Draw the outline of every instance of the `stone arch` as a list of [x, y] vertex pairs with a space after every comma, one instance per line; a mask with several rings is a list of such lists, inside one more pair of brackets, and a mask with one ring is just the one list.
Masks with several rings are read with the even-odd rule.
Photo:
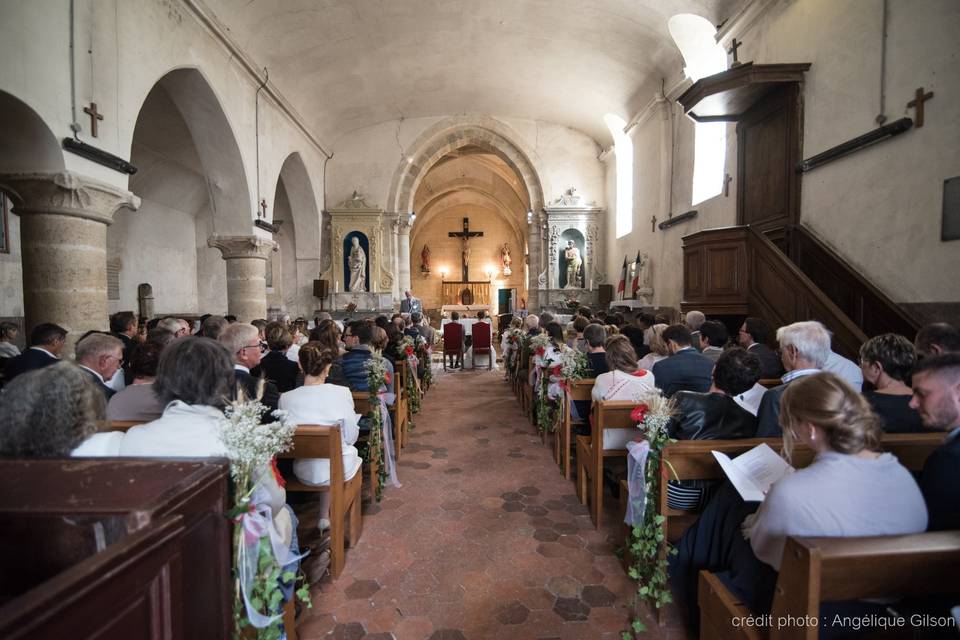
[[55, 173], [63, 171], [65, 167], [63, 153], [56, 137], [43, 120], [31, 107], [13, 95], [0, 90], [0, 112], [4, 116], [0, 123], [0, 174], [15, 173]]
[[320, 212], [318, 208], [314, 190], [305, 164], [299, 152], [292, 152], [285, 158], [278, 177], [278, 183], [282, 181], [290, 203], [293, 222], [296, 228], [296, 249], [298, 258], [315, 258], [319, 256], [320, 248]]
[[163, 88], [180, 113], [189, 130], [205, 173], [210, 204], [213, 215], [213, 233], [228, 235], [247, 235], [251, 233], [255, 207], [251, 201], [247, 177], [236, 135], [222, 107], [222, 102], [201, 70], [195, 67], [181, 67], [169, 71], [156, 81], [141, 103], [140, 112], [157, 87]]
[[486, 190], [486, 185], [474, 179], [468, 178], [463, 178], [446, 183], [442, 189], [433, 193], [428, 201], [421, 207], [421, 212], [417, 214], [417, 219], [411, 230], [411, 243], [415, 242], [421, 230], [425, 228], [436, 215], [436, 210], [434, 206], [450, 194], [456, 192], [469, 192], [477, 194], [492, 204], [491, 209], [495, 210], [505, 220], [517, 237], [521, 239], [525, 238], [525, 230], [521, 226], [516, 218], [507, 214], [510, 208], [507, 204]]
[[467, 146], [478, 147], [498, 156], [517, 173], [524, 185], [530, 210], [538, 212], [545, 206], [539, 161], [535, 152], [521, 143], [518, 135], [509, 127], [491, 117], [455, 117], [446, 119], [427, 129], [410, 145], [407, 160], [401, 162], [392, 179], [388, 199], [388, 207], [397, 212], [410, 212], [413, 208], [415, 194], [420, 183], [434, 165], [447, 154]]

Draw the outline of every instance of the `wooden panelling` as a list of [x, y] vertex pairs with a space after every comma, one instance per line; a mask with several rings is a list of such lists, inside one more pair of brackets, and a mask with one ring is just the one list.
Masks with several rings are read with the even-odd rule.
[[684, 251], [684, 300], [688, 299], [693, 300], [702, 298], [704, 294], [702, 273], [703, 257], [703, 247], [693, 247], [688, 251]]

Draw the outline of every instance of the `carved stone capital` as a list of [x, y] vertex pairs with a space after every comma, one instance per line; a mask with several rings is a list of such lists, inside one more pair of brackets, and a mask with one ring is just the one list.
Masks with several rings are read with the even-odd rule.
[[139, 208], [142, 199], [130, 192], [68, 171], [57, 173], [0, 174], [0, 189], [10, 194], [14, 205], [13, 212], [18, 215], [49, 214], [68, 216], [96, 221], [108, 225], [112, 223], [114, 215], [123, 207], [135, 211]]
[[241, 258], [267, 260], [270, 252], [276, 249], [277, 243], [272, 240], [253, 235], [249, 236], [234, 236], [214, 235], [209, 237], [207, 243], [209, 247], [216, 248], [220, 250], [225, 260]]

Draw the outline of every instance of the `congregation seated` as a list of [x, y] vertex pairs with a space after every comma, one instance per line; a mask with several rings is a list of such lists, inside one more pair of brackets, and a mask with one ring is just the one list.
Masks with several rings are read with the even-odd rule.
[[19, 355], [11, 359], [4, 368], [4, 376], [7, 383], [23, 373], [51, 365], [59, 361], [61, 352], [66, 342], [67, 330], [60, 326], [52, 323], [40, 323], [31, 332], [29, 348]]
[[540, 384], [543, 375], [550, 376], [550, 382], [548, 393], [551, 399], [559, 397], [560, 393], [559, 383], [560, 379], [559, 375], [552, 374], [550, 369], [561, 363], [562, 351], [566, 346], [564, 341], [563, 330], [560, 324], [556, 322], [550, 322], [544, 326], [544, 331], [549, 338], [548, 344], [542, 352], [535, 352], [533, 360], [534, 367], [531, 373], [531, 385]]
[[636, 365], [642, 369], [651, 370], [656, 363], [667, 358], [670, 354], [667, 345], [662, 336], [663, 332], [669, 325], [662, 323], [652, 324], [646, 331], [644, 339], [648, 347], [646, 355], [642, 356]]
[[684, 390], [700, 392], [705, 392], [710, 388], [713, 363], [698, 353], [691, 344], [691, 332], [683, 325], [678, 324], [667, 327], [662, 334], [662, 338], [672, 355], [654, 364], [652, 371], [657, 380], [658, 386], [666, 397], [671, 397], [678, 391]]
[[814, 321], [803, 321], [780, 327], [777, 331], [777, 339], [779, 343], [782, 360], [787, 372], [781, 378], [782, 384], [767, 390], [762, 397], [758, 411], [758, 424], [757, 437], [779, 437], [782, 432], [780, 417], [781, 399], [789, 385], [797, 379], [817, 373], [823, 366], [830, 352], [830, 334], [821, 323]]
[[[675, 394], [676, 410], [668, 428], [670, 437], [679, 440], [727, 440], [753, 437], [757, 428], [757, 417], [736, 403], [735, 397], [752, 388], [760, 376], [761, 366], [758, 357], [739, 347], [735, 347], [723, 352], [713, 369], [713, 381], [707, 393], [680, 391]], [[700, 510], [708, 489], [714, 484], [698, 481], [678, 483], [672, 480], [668, 486], [668, 506], [675, 509]]]
[[884, 423], [884, 431], [890, 433], [914, 433], [923, 431], [923, 424], [919, 414], [909, 406], [913, 392], [907, 382], [916, 362], [916, 352], [913, 344], [901, 335], [888, 333], [871, 338], [860, 347], [860, 363], [864, 379], [872, 385], [875, 390], [862, 392], [864, 396]]
[[960, 329], [945, 322], [927, 324], [919, 330], [915, 338], [915, 346], [919, 358], [960, 352]]
[[[642, 312], [637, 314], [631, 323], [623, 325], [620, 329], [621, 333], [628, 337], [636, 353], [641, 359], [645, 357], [650, 353], [649, 339], [648, 331], [655, 323], [652, 315]], [[651, 368], [654, 362], [650, 362], [645, 368]]]
[[720, 321], [708, 320], [701, 324], [699, 334], [699, 345], [696, 345], [703, 356], [716, 363], [723, 352], [724, 347], [728, 341], [728, 333], [726, 327]]
[[768, 345], [773, 336], [769, 325], [760, 318], [752, 317], [747, 317], [740, 328], [738, 336], [738, 344], [752, 353], [760, 359], [762, 367], [762, 378], [767, 379], [780, 378], [784, 371], [780, 356]]
[[540, 318], [534, 314], [528, 314], [524, 320], [524, 327], [528, 336], [534, 336], [539, 334], [541, 330], [540, 327]]
[[695, 350], [700, 351], [700, 330], [703, 324], [706, 320], [705, 314], [697, 310], [690, 310], [684, 317], [683, 325], [689, 330], [691, 345]]
[[278, 408], [279, 392], [275, 384], [261, 377], [255, 376], [250, 372], [260, 363], [262, 357], [259, 341], [259, 332], [254, 325], [243, 323], [232, 323], [221, 332], [218, 340], [232, 355], [236, 385], [231, 396], [239, 399], [241, 390], [245, 399], [257, 398], [267, 409], [264, 415], [264, 421], [270, 421], [270, 413]]
[[[279, 408], [288, 412], [288, 418], [296, 424], [341, 424], [342, 451], [344, 479], [349, 480], [360, 470], [362, 463], [359, 453], [354, 445], [359, 435], [359, 416], [355, 411], [352, 394], [348, 388], [328, 383], [329, 370], [338, 353], [316, 342], [309, 342], [301, 347], [298, 354], [304, 377], [304, 385], [280, 395]], [[316, 486], [328, 485], [330, 481], [330, 459], [296, 459], [293, 464], [294, 475], [303, 483]], [[320, 529], [329, 528], [329, 493], [320, 493]]]
[[117, 338], [108, 334], [99, 332], [90, 332], [77, 342], [75, 349], [75, 356], [76, 362], [88, 375], [98, 389], [103, 393], [107, 401], [114, 395], [115, 391], [107, 385], [123, 364], [123, 342]]
[[831, 350], [828, 355], [826, 361], [821, 370], [833, 372], [843, 379], [857, 391], [862, 391], [863, 383], [863, 374], [861, 368], [851, 360], [842, 356]]
[[[640, 402], [650, 394], [656, 392], [656, 383], [654, 374], [647, 370], [638, 368], [636, 355], [628, 338], [620, 334], [607, 338], [605, 345], [605, 354], [608, 371], [596, 377], [591, 394], [592, 402], [609, 401], [629, 401]], [[604, 429], [603, 434], [603, 449], [622, 449], [636, 434], [636, 429]]]
[[299, 364], [288, 359], [286, 354], [293, 344], [293, 337], [289, 329], [279, 322], [272, 322], [267, 325], [265, 329], [266, 340], [269, 351], [262, 355], [259, 365], [250, 371], [251, 375], [258, 377], [264, 377], [275, 385], [280, 393], [292, 390], [301, 384]]
[[768, 613], [786, 540], [789, 536], [819, 536], [838, 537], [899, 535], [923, 532], [927, 525], [927, 512], [920, 489], [908, 470], [890, 453], [880, 453], [881, 424], [864, 398], [835, 374], [820, 371], [790, 383], [782, 397], [784, 452], [788, 458], [796, 443], [807, 445], [817, 453], [813, 463], [774, 482], [762, 503], [744, 502], [730, 483], [725, 483], [709, 503], [695, 524], [685, 532], [669, 567], [674, 594], [687, 606], [693, 627], [700, 621], [696, 603], [697, 576], [701, 569], [713, 571], [753, 613]]
[[63, 458], [71, 456], [106, 456], [117, 455], [124, 433], [97, 433], [97, 423], [103, 419], [105, 402], [104, 396], [85, 372], [72, 363], [61, 361], [49, 366], [24, 373], [11, 382], [0, 396], [0, 456], [18, 458]]
[[330, 372], [327, 378], [328, 383], [346, 387], [350, 386], [348, 381], [343, 371], [342, 356], [346, 353], [341, 338], [344, 331], [339, 328], [336, 322], [330, 319], [324, 319], [310, 332], [310, 341], [319, 342], [322, 347], [337, 354], [335, 359], [331, 365]]
[[158, 419], [163, 411], [163, 407], [154, 391], [153, 383], [155, 379], [160, 358], [163, 348], [155, 342], [145, 342], [134, 347], [130, 357], [131, 384], [111, 397], [107, 405], [106, 416], [109, 421], [132, 421], [145, 422]]
[[186, 321], [181, 319], [168, 316], [159, 320], [156, 326], [166, 329], [174, 334], [174, 338], [179, 338], [186, 337], [191, 335], [190, 327]]
[[[223, 316], [211, 315], [202, 321], [200, 330], [198, 335], [212, 339], [217, 340], [222, 332], [229, 324], [227, 320]], [[259, 333], [261, 327], [257, 327]]]
[[16, 338], [19, 332], [19, 328], [16, 324], [9, 322], [0, 322], [0, 359], [9, 359], [20, 355], [20, 350], [15, 343]]
[[607, 363], [605, 349], [606, 333], [603, 326], [599, 324], [590, 324], [583, 330], [583, 337], [587, 347], [587, 357], [589, 368], [587, 376], [594, 378], [609, 371], [609, 367]]
[[926, 459], [920, 478], [920, 487], [925, 499], [929, 513], [929, 530], [960, 530], [960, 353], [947, 353], [942, 355], [927, 357], [919, 362], [912, 375], [913, 395], [910, 405], [920, 414], [925, 429], [948, 432], [947, 440]]
[[590, 323], [588, 319], [582, 315], [578, 315], [572, 322], [572, 333], [567, 342], [567, 346], [575, 349], [583, 353], [588, 353], [589, 349], [584, 337], [584, 331]]

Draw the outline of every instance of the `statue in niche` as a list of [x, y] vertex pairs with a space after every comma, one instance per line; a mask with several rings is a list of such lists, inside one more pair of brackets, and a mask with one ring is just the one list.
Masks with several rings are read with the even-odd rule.
[[508, 243], [504, 243], [503, 247], [501, 249], [501, 258], [503, 269], [503, 276], [510, 276], [512, 272], [511, 268], [512, 260], [510, 248]]
[[431, 252], [428, 245], [424, 243], [421, 253], [421, 261], [420, 270], [422, 275], [426, 276], [430, 274], [431, 272], [430, 260]]
[[361, 292], [366, 291], [365, 275], [366, 259], [366, 255], [363, 249], [360, 245], [358, 237], [352, 237], [352, 245], [348, 260], [348, 264], [350, 272], [350, 280], [348, 288], [349, 292]]
[[575, 245], [574, 241], [568, 240], [564, 255], [566, 262], [566, 284], [565, 288], [582, 288], [582, 266], [583, 262], [579, 250]]

